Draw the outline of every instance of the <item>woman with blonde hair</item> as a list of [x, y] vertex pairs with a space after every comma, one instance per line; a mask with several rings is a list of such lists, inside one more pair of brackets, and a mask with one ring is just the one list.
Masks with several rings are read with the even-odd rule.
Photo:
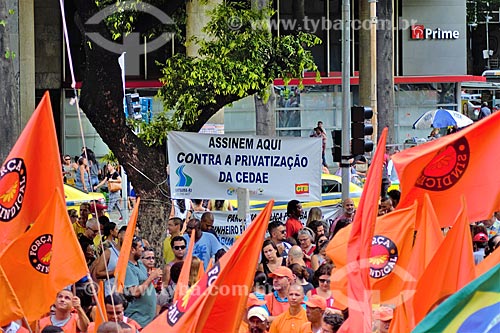
[[308, 214], [306, 225], [308, 227], [310, 227], [310, 223], [313, 221], [317, 221], [322, 220], [323, 216], [321, 209], [318, 207], [314, 207], [312, 208], [311, 208]]

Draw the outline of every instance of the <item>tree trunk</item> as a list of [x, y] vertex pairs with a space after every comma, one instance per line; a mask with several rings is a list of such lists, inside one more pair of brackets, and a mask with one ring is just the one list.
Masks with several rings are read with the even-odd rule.
[[378, 130], [377, 137], [379, 137], [384, 127], [388, 127], [389, 130], [387, 139], [387, 143], [394, 143], [394, 101], [393, 52], [392, 48], [393, 40], [393, 33], [392, 24], [380, 24], [380, 22], [391, 22], [392, 18], [392, 0], [380, 0], [377, 4], [377, 13], [379, 24], [377, 32], [377, 93], [378, 101], [377, 105], [378, 113]]
[[[80, 106], [102, 139], [113, 152], [122, 166], [126, 169], [128, 177], [141, 201], [139, 220], [142, 224], [143, 236], [156, 246], [157, 254], [162, 254], [160, 245], [166, 230], [166, 220], [170, 210], [169, 189], [168, 184], [164, 183], [166, 176], [166, 147], [154, 148], [146, 146], [133, 132], [126, 124], [123, 108], [123, 97], [121, 71], [117, 60], [119, 55], [106, 50], [95, 43], [91, 42], [85, 37], [86, 27], [81, 23], [86, 21], [97, 12], [95, 2], [86, 0], [75, 0], [77, 11], [77, 24], [82, 34], [85, 51], [85, 69], [81, 91]], [[98, 32], [106, 39], [111, 40], [109, 33], [102, 22], [92, 32]]]
[[[370, 89], [371, 72], [370, 59], [371, 50], [370, 49], [370, 29], [359, 29], [359, 49], [358, 53], [359, 57], [359, 104], [365, 106], [370, 106], [371, 102]], [[359, 0], [359, 20], [362, 22], [368, 21], [370, 13], [369, 8], [369, 4], [367, 0]]]
[[8, 10], [6, 1], [2, 0], [0, 3], [0, 21], [5, 22], [5, 25], [0, 24], [0, 77], [3, 82], [0, 85], [0, 116], [2, 127], [0, 134], [0, 164], [4, 161], [17, 140], [20, 133], [20, 119], [18, 99], [19, 95], [19, 85], [17, 81], [15, 73], [13, 55], [5, 52], [13, 49], [13, 45], [11, 45], [10, 36], [8, 17]]
[[[256, 135], [272, 136], [276, 136], [276, 112], [275, 105], [276, 98], [273, 84], [268, 87], [269, 98], [264, 104], [264, 100], [258, 94], [254, 94], [255, 109], [256, 115]], [[269, 0], [252, 0], [252, 8], [257, 10], [261, 10], [269, 7]]]
[[186, 13], [187, 17], [186, 24], [186, 41], [187, 39], [186, 50], [187, 56], [192, 57], [196, 57], [198, 54], [199, 47], [196, 43], [189, 42], [189, 38], [195, 36], [201, 39], [206, 39], [207, 36], [202, 30], [208, 23], [211, 17], [208, 12], [214, 9], [217, 5], [221, 3], [221, 0], [191, 0], [186, 2]]

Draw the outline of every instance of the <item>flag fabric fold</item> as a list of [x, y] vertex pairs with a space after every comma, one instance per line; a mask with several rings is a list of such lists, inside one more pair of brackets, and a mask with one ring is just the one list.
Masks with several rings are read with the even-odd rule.
[[438, 220], [429, 197], [426, 193], [420, 209], [421, 227], [416, 236], [415, 243], [412, 250], [410, 260], [406, 270], [408, 274], [402, 288], [405, 292], [401, 294], [401, 297], [395, 310], [393, 319], [391, 322], [390, 333], [409, 332], [415, 325], [413, 305], [413, 297], [417, 282], [436, 253], [444, 238], [443, 234], [440, 228]]
[[5, 274], [18, 298], [27, 320], [33, 321], [38, 319], [49, 310], [55, 299], [57, 293], [64, 288], [72, 284], [87, 275], [88, 270], [84, 256], [73, 229], [67, 213], [63, 194], [56, 187], [51, 196], [45, 198], [46, 205], [29, 230], [10, 243], [1, 256], [0, 263], [4, 270]]
[[413, 303], [415, 319], [415, 323], [418, 324], [434, 306], [450, 295], [457, 291], [475, 278], [475, 266], [473, 258], [472, 240], [467, 216], [467, 207], [464, 196], [462, 198], [462, 209], [454, 225], [446, 236], [420, 278], [417, 283]]
[[184, 297], [176, 301], [169, 309], [168, 313], [161, 314], [151, 323], [143, 329], [142, 333], [173, 332], [237, 332], [242, 314], [253, 283], [254, 269], [257, 264], [260, 252], [260, 247], [254, 245], [263, 243], [274, 201], [271, 200], [264, 209], [253, 221], [247, 229], [229, 250], [211, 267], [195, 285], [190, 288]]
[[424, 193], [429, 194], [442, 227], [451, 226], [460, 210], [460, 201], [451, 199], [465, 195], [468, 206], [468, 217], [471, 222], [490, 219], [494, 211], [500, 210], [500, 174], [497, 169], [497, 164], [491, 158], [493, 152], [498, 151], [500, 140], [500, 113], [498, 112], [454, 134], [446, 136], [425, 144], [405, 150], [392, 156], [400, 180], [401, 198], [398, 208], [403, 208], [412, 204], [416, 200], [422, 202]]
[[378, 205], [380, 197], [386, 140], [388, 130], [385, 127], [381, 135], [370, 167], [368, 171], [367, 178], [356, 214], [353, 222], [347, 249], [347, 266], [348, 280], [347, 289], [349, 313], [349, 317], [339, 330], [340, 333], [349, 332], [367, 333], [372, 331], [372, 324], [371, 291], [369, 275], [370, 269], [369, 264], [369, 260], [371, 256], [371, 247], [372, 239], [374, 235], [375, 223], [378, 212]]
[[24, 317], [24, 314], [22, 310], [18, 299], [9, 281], [8, 280], [2, 267], [0, 265], [0, 298], [2, 301], [2, 306], [0, 306], [0, 327], [8, 325], [11, 322]]
[[0, 173], [0, 254], [7, 245], [24, 232], [28, 226], [35, 221], [46, 203], [45, 199], [51, 197], [55, 187], [64, 193], [63, 187], [62, 170], [56, 133], [51, 106], [49, 93], [46, 92], [8, 156], [2, 165]]
[[412, 332], [417, 333], [433, 332], [452, 333], [487, 332], [500, 332], [500, 263], [465, 286], [447, 299], [428, 315], [423, 320]]
[[132, 212], [128, 222], [122, 246], [121, 245], [120, 253], [115, 269], [114, 273], [115, 279], [115, 283], [114, 287], [116, 291], [120, 293], [123, 292], [126, 272], [132, 246], [133, 239], [135, 232], [139, 209], [140, 201], [140, 197], [138, 197], [135, 204]]

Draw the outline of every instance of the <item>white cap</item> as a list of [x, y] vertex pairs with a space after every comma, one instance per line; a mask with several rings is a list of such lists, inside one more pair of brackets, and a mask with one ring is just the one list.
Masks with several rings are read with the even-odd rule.
[[249, 319], [252, 317], [256, 317], [260, 319], [262, 321], [267, 321], [269, 320], [269, 316], [267, 311], [263, 308], [259, 306], [254, 306], [256, 307], [252, 307], [248, 312], [247, 319]]

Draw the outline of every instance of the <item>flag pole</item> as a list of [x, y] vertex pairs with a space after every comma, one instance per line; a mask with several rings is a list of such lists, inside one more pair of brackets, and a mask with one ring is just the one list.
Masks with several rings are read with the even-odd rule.
[[[96, 304], [97, 309], [99, 310], [99, 314], [103, 320], [107, 317], [104, 316], [104, 313], [98, 298], [97, 293], [95, 289], [95, 284], [94, 282], [90, 282], [90, 287], [92, 295]], [[93, 281], [90, 275], [90, 273], [87, 273], [87, 277], [89, 281]], [[95, 319], [94, 317], [94, 321], [95, 323]], [[116, 316], [116, 313], [115, 314]]]
[[[30, 333], [34, 333], [33, 332], [26, 318], [27, 317], [23, 317], [22, 319]], [[38, 321], [36, 321], [36, 326], [38, 326]]]

